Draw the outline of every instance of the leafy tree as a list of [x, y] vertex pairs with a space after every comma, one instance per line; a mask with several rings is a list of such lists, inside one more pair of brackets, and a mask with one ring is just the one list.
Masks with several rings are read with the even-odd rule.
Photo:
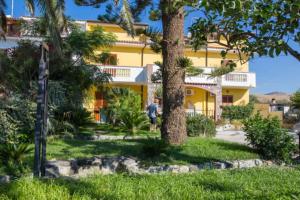
[[298, 91], [294, 93], [291, 97], [291, 101], [293, 106], [296, 106], [294, 107], [299, 109], [300, 107], [300, 90], [298, 90]]
[[[203, 13], [204, 17], [200, 17], [192, 26], [190, 30], [192, 34], [192, 44], [196, 50], [207, 43], [207, 37], [211, 34], [216, 34], [216, 40], [211, 42], [220, 44], [226, 49], [223, 53], [224, 57], [229, 50], [236, 51], [239, 55], [241, 60], [246, 61], [250, 58], [256, 55], [262, 56], [266, 55], [272, 57], [280, 55], [281, 53], [293, 55], [300, 62], [300, 53], [298, 52], [300, 41], [300, 6], [298, 1], [290, 0], [267, 0], [251, 1], [229, 0], [206, 0], [201, 2], [204, 8]], [[227, 72], [233, 70], [233, 68], [227, 68]]]

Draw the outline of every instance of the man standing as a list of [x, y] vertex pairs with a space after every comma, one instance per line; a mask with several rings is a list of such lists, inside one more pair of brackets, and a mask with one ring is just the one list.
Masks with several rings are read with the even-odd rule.
[[158, 104], [158, 99], [154, 99], [154, 103], [152, 103], [147, 107], [148, 115], [151, 124], [150, 125], [150, 131], [156, 131], [156, 125], [157, 121], [158, 109], [157, 102]]

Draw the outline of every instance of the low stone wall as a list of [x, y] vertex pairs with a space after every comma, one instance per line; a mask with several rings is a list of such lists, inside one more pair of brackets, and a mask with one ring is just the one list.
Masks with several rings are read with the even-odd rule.
[[259, 159], [247, 160], [234, 161], [216, 162], [211, 162], [199, 164], [181, 165], [166, 165], [145, 167], [141, 167], [138, 161], [132, 158], [124, 157], [106, 157], [97, 156], [88, 159], [66, 160], [53, 160], [48, 162], [46, 168], [46, 176], [54, 178], [61, 177], [84, 177], [89, 175], [98, 174], [128, 173], [135, 174], [151, 174], [171, 172], [172, 173], [186, 173], [209, 169], [229, 169], [246, 168], [250, 168], [262, 166], [267, 165], [273, 165], [272, 161], [264, 161]]

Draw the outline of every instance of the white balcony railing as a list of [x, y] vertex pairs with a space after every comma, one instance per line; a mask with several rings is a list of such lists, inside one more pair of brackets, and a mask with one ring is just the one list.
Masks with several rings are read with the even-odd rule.
[[100, 69], [107, 73], [111, 74], [113, 83], [114, 82], [127, 83], [143, 83], [147, 81], [147, 79], [146, 68], [140, 67], [136, 67], [116, 66], [99, 66]]
[[222, 86], [227, 87], [239, 87], [239, 88], [243, 87], [248, 88], [252, 87], [256, 87], [256, 74], [254, 73], [243, 73], [234, 72], [227, 74], [223, 76], [222, 77]]
[[[147, 67], [112, 66], [99, 66], [103, 71], [112, 75], [112, 82], [143, 83], [147, 82]], [[256, 87], [256, 77], [254, 73], [238, 72], [233, 72], [226, 75], [222, 76], [222, 80], [221, 83], [223, 87], [228, 87], [245, 88]], [[192, 76], [186, 77], [185, 82], [188, 84], [217, 84], [217, 78], [213, 78], [208, 74], [210, 69], [204, 69], [204, 73], [200, 75], [196, 76]], [[153, 70], [156, 71], [158, 67], [154, 67]]]

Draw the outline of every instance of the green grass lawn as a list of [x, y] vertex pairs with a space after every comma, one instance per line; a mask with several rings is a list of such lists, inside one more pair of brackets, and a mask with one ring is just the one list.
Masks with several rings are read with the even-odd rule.
[[[85, 136], [89, 136], [97, 134], [106, 135], [122, 136], [126, 135], [127, 131], [124, 128], [116, 126], [113, 126], [109, 124], [97, 124], [93, 123], [79, 128], [79, 135]], [[155, 132], [151, 132], [144, 130], [145, 131], [141, 130], [136, 133], [137, 136], [159, 136], [159, 131]]]
[[181, 146], [172, 146], [168, 148], [165, 153], [153, 158], [147, 158], [142, 152], [142, 148], [144, 144], [149, 143], [148, 139], [130, 140], [104, 141], [87, 141], [71, 139], [56, 139], [48, 142], [47, 150], [48, 152], [48, 159], [64, 159], [90, 157], [97, 155], [110, 156], [130, 156], [135, 157], [141, 160], [146, 164], [161, 163], [173, 164], [188, 163], [199, 163], [212, 161], [225, 160], [250, 159], [260, 157], [254, 151], [246, 146], [235, 143], [232, 143], [210, 138], [189, 138], [185, 144]]
[[0, 199], [43, 200], [49, 199], [54, 200], [62, 200], [75, 199], [79, 200], [100, 199], [108, 199], [106, 200], [116, 199], [124, 200], [131, 199], [142, 200], [146, 199], [169, 200], [210, 199], [259, 199], [263, 200], [286, 199], [300, 199], [300, 169], [274, 168], [257, 168], [255, 169], [239, 170], [205, 171], [189, 174], [173, 175], [175, 174], [153, 175], [139, 175], [135, 176], [118, 174], [106, 176], [96, 176], [73, 180], [69, 179], [39, 180], [33, 180], [28, 178], [24, 178], [6, 185], [0, 185]]

